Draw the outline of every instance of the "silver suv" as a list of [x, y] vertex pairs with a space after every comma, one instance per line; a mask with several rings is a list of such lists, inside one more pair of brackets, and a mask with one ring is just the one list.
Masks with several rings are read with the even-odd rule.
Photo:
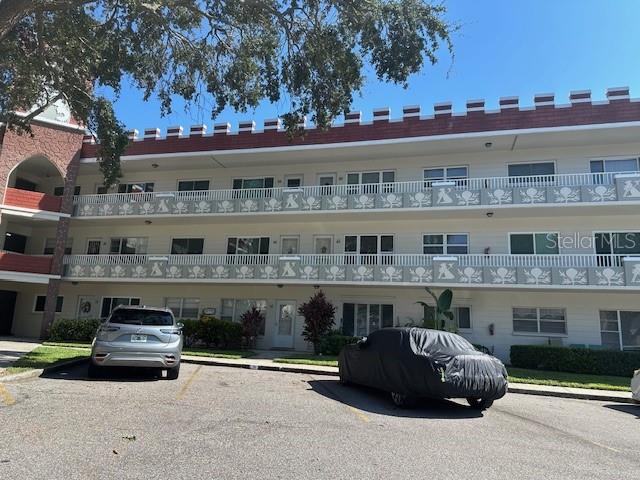
[[166, 370], [168, 379], [177, 379], [179, 375], [181, 353], [183, 344], [181, 329], [183, 325], [176, 322], [172, 310], [165, 308], [138, 306], [121, 306], [115, 308], [107, 319], [98, 329], [93, 343], [89, 367], [89, 377], [100, 377], [104, 367], [113, 366], [148, 367]]

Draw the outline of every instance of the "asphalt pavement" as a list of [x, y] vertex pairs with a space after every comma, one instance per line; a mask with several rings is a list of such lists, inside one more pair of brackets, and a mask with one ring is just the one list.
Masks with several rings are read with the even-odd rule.
[[624, 404], [511, 394], [496, 402], [490, 410], [479, 414], [461, 401], [424, 402], [412, 410], [396, 409], [385, 394], [368, 389], [340, 386], [336, 377], [184, 364], [178, 381], [171, 381], [138, 372], [114, 372], [108, 379], [97, 381], [86, 378], [86, 364], [48, 375], [0, 385], [0, 478], [13, 479], [183, 479], [419, 479], [639, 479], [640, 465], [640, 406]]

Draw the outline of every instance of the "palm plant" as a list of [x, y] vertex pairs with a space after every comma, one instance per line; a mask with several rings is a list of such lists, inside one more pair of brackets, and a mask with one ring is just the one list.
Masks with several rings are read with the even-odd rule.
[[453, 295], [451, 289], [445, 289], [438, 297], [430, 288], [425, 287], [426, 292], [433, 298], [434, 306], [422, 301], [415, 302], [424, 308], [423, 328], [432, 328], [438, 330], [444, 330], [455, 331], [454, 315], [451, 309], [452, 299]]

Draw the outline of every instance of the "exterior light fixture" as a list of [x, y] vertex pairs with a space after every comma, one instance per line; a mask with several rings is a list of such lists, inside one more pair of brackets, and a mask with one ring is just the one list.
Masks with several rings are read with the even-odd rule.
[[158, 168], [159, 165], [157, 163], [153, 163], [151, 164], [152, 168], [156, 169], [154, 168]]
[[484, 148], [490, 148], [494, 145], [493, 144], [492, 142], [485, 142], [484, 146], [486, 147]]
[[149, 225], [152, 224], [152, 221], [148, 220], [146, 220], [144, 221], [145, 225]]
[[494, 213], [495, 212], [488, 212], [487, 211], [486, 216], [489, 218], [493, 217]]

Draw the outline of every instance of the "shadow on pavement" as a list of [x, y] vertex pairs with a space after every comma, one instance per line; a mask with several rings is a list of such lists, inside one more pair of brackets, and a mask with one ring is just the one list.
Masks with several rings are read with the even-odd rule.
[[483, 416], [482, 412], [473, 409], [450, 400], [421, 399], [411, 408], [398, 408], [392, 403], [389, 393], [365, 387], [353, 385], [343, 386], [336, 380], [313, 380], [308, 382], [314, 392], [362, 411], [383, 415], [413, 418], [449, 419], [454, 420], [460, 419], [479, 418]]
[[603, 407], [613, 410], [637, 416], [636, 419], [640, 419], [640, 404], [608, 404]]
[[70, 380], [96, 382], [106, 381], [125, 382], [142, 382], [163, 380], [162, 376], [162, 371], [158, 369], [146, 368], [113, 367], [105, 368], [102, 378], [89, 378], [88, 373], [88, 361], [81, 364], [72, 366], [68, 368], [58, 369], [56, 371], [43, 373], [40, 377], [43, 378], [58, 380]]

